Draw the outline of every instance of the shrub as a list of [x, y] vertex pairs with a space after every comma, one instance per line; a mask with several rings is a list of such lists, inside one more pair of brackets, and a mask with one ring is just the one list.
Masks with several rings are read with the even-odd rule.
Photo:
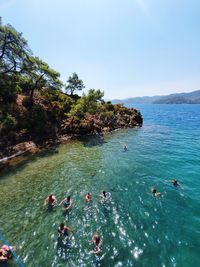
[[7, 113], [3, 119], [1, 121], [1, 128], [5, 130], [3, 131], [8, 131], [12, 130], [16, 127], [17, 123], [16, 119], [11, 114]]

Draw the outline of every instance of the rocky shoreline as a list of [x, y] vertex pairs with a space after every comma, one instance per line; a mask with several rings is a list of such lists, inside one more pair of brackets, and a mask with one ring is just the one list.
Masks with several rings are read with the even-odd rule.
[[30, 155], [32, 155], [56, 146], [62, 143], [68, 142], [70, 140], [75, 140], [81, 137], [90, 136], [98, 136], [96, 137], [101, 138], [105, 135], [119, 129], [131, 128], [138, 127], [142, 127], [143, 119], [141, 113], [136, 109], [132, 108], [120, 107], [120, 109], [117, 109], [115, 114], [111, 116], [102, 116], [102, 114], [96, 114], [94, 115], [86, 114], [83, 120], [79, 121], [72, 118], [64, 121], [57, 130], [56, 134], [52, 136], [47, 136], [46, 138], [37, 136], [33, 138], [30, 135], [29, 137], [25, 136], [19, 141], [6, 146], [0, 148], [0, 169], [3, 169], [8, 166], [17, 164], [25, 159]]
[[[0, 171], [10, 166], [15, 166], [23, 161], [27, 159], [32, 155], [45, 151], [61, 144], [63, 144], [73, 140], [77, 140], [82, 137], [96, 136], [98, 138], [103, 138], [103, 136], [118, 130], [130, 128], [134, 128], [132, 127], [122, 127], [114, 129], [109, 129], [111, 128], [105, 127], [101, 133], [96, 132], [94, 133], [89, 133], [85, 135], [78, 134], [68, 135], [61, 135], [54, 139], [45, 140], [43, 143], [37, 144], [36, 142], [32, 141], [27, 141], [19, 143], [19, 144], [7, 147], [3, 150], [0, 151]], [[140, 127], [143, 125], [138, 124], [133, 127]]]

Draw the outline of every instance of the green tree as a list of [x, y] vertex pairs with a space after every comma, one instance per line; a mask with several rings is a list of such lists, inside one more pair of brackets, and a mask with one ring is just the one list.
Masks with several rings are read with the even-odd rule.
[[23, 38], [21, 33], [17, 32], [11, 25], [3, 25], [0, 18], [0, 101], [5, 102], [10, 102], [15, 101], [16, 95], [20, 90], [19, 81], [22, 74], [24, 70], [24, 67], [28, 60], [28, 57], [32, 54], [28, 46], [27, 41]]
[[73, 105], [69, 115], [72, 116], [76, 117], [80, 119], [84, 117], [85, 113], [88, 113], [92, 115], [98, 113], [99, 109], [98, 108], [103, 96], [104, 96], [104, 93], [99, 90], [91, 89], [90, 88], [87, 95], [84, 94], [77, 102], [75, 105]]
[[29, 57], [29, 59], [26, 64], [24, 74], [29, 80], [29, 85], [30, 85], [28, 89], [30, 92], [30, 106], [32, 106], [34, 102], [34, 91], [42, 88], [43, 87], [47, 87], [50, 89], [60, 89], [60, 88], [62, 84], [60, 80], [59, 81], [60, 74], [56, 71], [50, 68], [49, 65], [37, 57]]
[[73, 95], [75, 91], [81, 91], [84, 87], [85, 89], [85, 87], [82, 80], [79, 79], [78, 75], [74, 72], [71, 77], [70, 75], [67, 81], [68, 84], [67, 85], [65, 88], [66, 89], [66, 93], [68, 93], [69, 91], [70, 95]]
[[26, 40], [22, 37], [22, 33], [17, 32], [11, 25], [3, 25], [0, 19], [0, 74], [20, 73], [23, 71], [24, 67], [24, 63], [28, 60], [28, 56], [30, 56], [31, 52], [29, 48]]
[[6, 74], [0, 74], [0, 106], [3, 104], [8, 103], [15, 102], [17, 94], [21, 92], [21, 89], [19, 85], [19, 80], [20, 78], [18, 74], [14, 74], [10, 75], [5, 73]]
[[18, 91], [19, 93], [20, 85], [21, 85], [29, 91], [30, 91], [30, 106], [34, 105], [33, 104], [34, 91], [43, 87], [46, 86], [50, 89], [60, 88], [62, 84], [59, 78], [60, 74], [54, 70], [49, 67], [49, 65], [37, 57], [33, 56], [31, 51], [28, 46], [27, 41], [23, 38], [21, 33], [19, 33], [10, 25], [3, 25], [0, 19], [0, 87], [2, 84], [2, 89], [0, 93], [0, 100], [6, 100], [6, 94], [8, 94], [8, 99], [11, 99], [11, 95], [15, 96]]

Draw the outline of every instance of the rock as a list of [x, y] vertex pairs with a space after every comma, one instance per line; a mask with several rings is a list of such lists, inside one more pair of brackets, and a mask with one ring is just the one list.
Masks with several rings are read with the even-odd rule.
[[[38, 148], [34, 142], [30, 141], [26, 142], [23, 142], [18, 144], [14, 146], [8, 147], [5, 151], [4, 156], [5, 157], [0, 159], [1, 162], [4, 162], [15, 157], [22, 155], [26, 153], [36, 153], [38, 150]], [[6, 158], [5, 156], [6, 154]]]
[[17, 152], [21, 152], [19, 151], [34, 153], [38, 151], [38, 149], [35, 143], [31, 141], [27, 141], [29, 142], [23, 142], [16, 145], [10, 148], [12, 152], [16, 153]]
[[103, 127], [102, 131], [105, 133], [109, 133], [111, 131], [110, 127]]

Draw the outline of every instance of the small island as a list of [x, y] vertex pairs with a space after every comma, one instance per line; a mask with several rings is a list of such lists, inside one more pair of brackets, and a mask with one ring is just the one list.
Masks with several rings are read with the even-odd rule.
[[77, 93], [85, 88], [83, 81], [78, 76], [75, 72], [69, 77], [66, 84], [62, 83], [58, 72], [50, 68], [48, 64], [39, 58], [34, 56], [22, 34], [18, 32], [10, 25], [3, 25], [0, 20], [0, 32], [1, 36], [0, 43], [0, 164], [10, 159], [28, 152], [32, 153], [38, 151], [39, 148], [54, 143], [58, 143], [70, 138], [85, 135], [95, 135], [100, 136], [116, 129], [129, 127], [142, 126], [143, 121], [141, 113], [137, 110], [133, 108], [127, 108], [120, 104], [114, 104], [103, 100], [104, 93], [100, 90], [90, 89], [80, 97]]

